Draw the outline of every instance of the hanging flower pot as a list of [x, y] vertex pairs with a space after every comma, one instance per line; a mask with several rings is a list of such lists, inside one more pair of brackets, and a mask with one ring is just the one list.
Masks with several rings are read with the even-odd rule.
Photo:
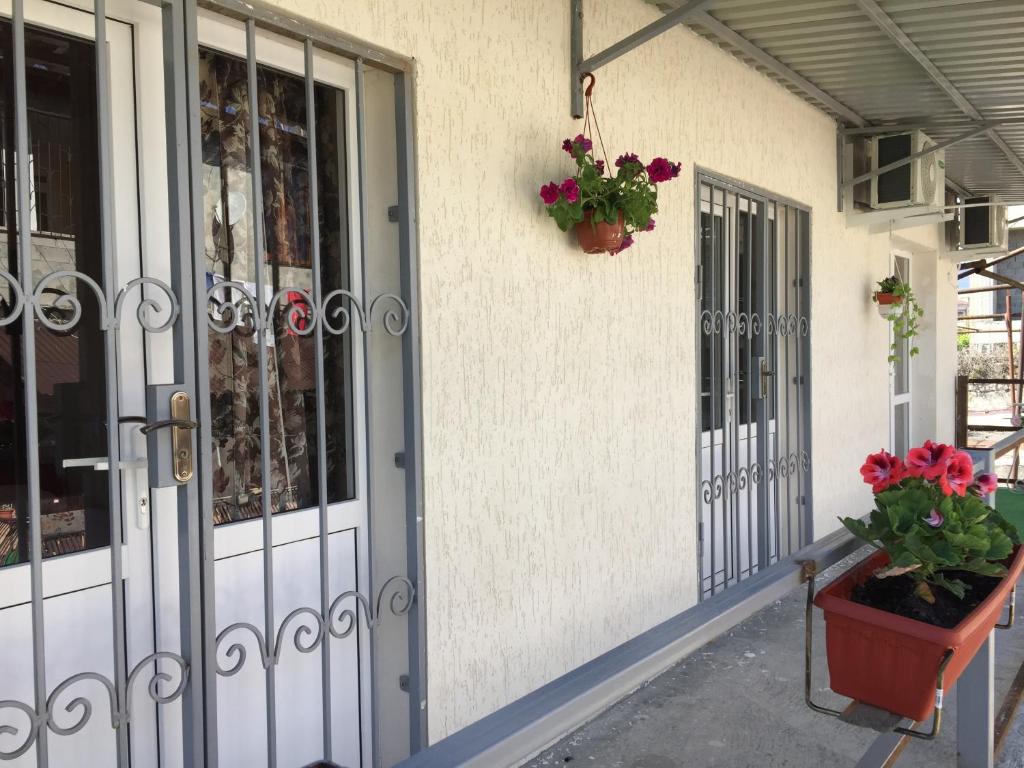
[[878, 288], [871, 297], [877, 306], [880, 315], [891, 323], [893, 331], [890, 346], [889, 363], [898, 361], [900, 352], [905, 342], [911, 357], [918, 354], [918, 348], [912, 343], [918, 332], [920, 319], [924, 314], [910, 285], [894, 274], [878, 282]]
[[585, 253], [592, 254], [605, 252], [616, 253], [621, 249], [625, 235], [625, 221], [623, 212], [618, 212], [617, 219], [613, 222], [602, 221], [598, 222], [594, 221], [594, 210], [586, 210], [582, 221], [574, 225], [574, 229], [579, 246]]
[[[942, 691], [954, 683], [996, 625], [1024, 567], [1024, 552], [1017, 529], [982, 500], [995, 489], [996, 478], [988, 473], [974, 477], [972, 457], [949, 446], [929, 441], [908, 453], [906, 462], [883, 451], [869, 456], [860, 473], [874, 490], [876, 507], [867, 521], [847, 517], [841, 521], [853, 534], [880, 550], [819, 592], [812, 603], [824, 610], [830, 687], [839, 694], [914, 721], [924, 721], [936, 710], [932, 734], [914, 731], [910, 735], [932, 738], [941, 721]], [[838, 715], [838, 711], [812, 704], [808, 687], [807, 702], [817, 711]]]
[[[542, 186], [539, 193], [548, 213], [562, 231], [574, 230], [581, 249], [587, 253], [619, 253], [632, 245], [635, 233], [651, 231], [656, 227], [653, 216], [657, 211], [658, 185], [677, 177], [682, 165], [658, 156], [646, 164], [634, 153], [623, 154], [615, 161], [613, 170], [609, 165], [592, 105], [593, 75], [585, 75], [592, 80], [586, 90], [586, 111], [583, 133], [562, 142], [562, 149], [575, 161], [576, 173], [559, 184], [553, 181]], [[591, 118], [604, 159], [595, 159], [594, 142], [590, 135]]]

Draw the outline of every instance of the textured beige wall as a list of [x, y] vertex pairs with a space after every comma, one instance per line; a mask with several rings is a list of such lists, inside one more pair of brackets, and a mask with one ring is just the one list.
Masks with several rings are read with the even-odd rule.
[[[820, 112], [681, 27], [600, 71], [596, 99], [609, 152], [657, 153], [684, 162], [683, 177], [663, 188], [658, 230], [619, 258], [584, 256], [545, 216], [535, 190], [544, 180], [563, 178], [571, 169], [558, 144], [581, 127], [568, 116], [568, 3], [554, 0], [343, 0], [276, 0], [285, 8], [416, 59], [420, 260], [422, 291], [424, 448], [430, 736], [435, 741], [695, 603], [693, 169], [695, 164], [804, 202], [812, 208], [814, 472], [818, 534], [835, 527], [835, 515], [863, 511], [870, 500], [856, 473], [864, 454], [888, 441], [887, 329], [867, 297], [874, 281], [888, 271], [890, 237], [847, 228], [835, 208], [835, 136], [833, 123]], [[657, 11], [639, 0], [586, 0], [586, 53], [594, 52], [656, 17]], [[903, 235], [937, 248], [938, 230]]]

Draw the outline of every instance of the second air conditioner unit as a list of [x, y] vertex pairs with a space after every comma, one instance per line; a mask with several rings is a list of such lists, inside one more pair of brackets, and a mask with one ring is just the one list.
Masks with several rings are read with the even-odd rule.
[[978, 248], [1003, 248], [1007, 242], [1007, 209], [1005, 205], [994, 204], [996, 200], [990, 197], [966, 198], [960, 212], [960, 247], [965, 249]]
[[[871, 208], [881, 209], [923, 205], [941, 207], [945, 201], [945, 159], [944, 150], [938, 150], [897, 168], [871, 178]], [[873, 171], [934, 146], [935, 142], [922, 132], [916, 131], [873, 137], [871, 144], [871, 167]]]

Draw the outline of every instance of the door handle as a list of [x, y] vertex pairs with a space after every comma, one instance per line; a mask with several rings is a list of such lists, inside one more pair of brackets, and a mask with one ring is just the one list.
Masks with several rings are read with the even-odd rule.
[[140, 432], [145, 435], [156, 430], [169, 427], [181, 430], [190, 430], [195, 429], [199, 426], [196, 421], [189, 419], [184, 419], [172, 418], [144, 424], [146, 425], [140, 428]]
[[775, 375], [774, 371], [769, 370], [767, 357], [758, 357], [759, 383], [759, 399], [766, 399], [769, 393], [768, 380]]

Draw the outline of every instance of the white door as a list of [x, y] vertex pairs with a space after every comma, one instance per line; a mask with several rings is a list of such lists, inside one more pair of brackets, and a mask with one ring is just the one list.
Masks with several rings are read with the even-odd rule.
[[[411, 609], [414, 585], [402, 575], [370, 582], [366, 337], [374, 328], [382, 338], [402, 336], [410, 320], [407, 306], [396, 294], [364, 295], [359, 171], [353, 63], [202, 10], [198, 19], [198, 174], [191, 194], [199, 253], [175, 244], [171, 201], [185, 168], [169, 168], [164, 22], [159, 8], [132, 0], [107, 0], [109, 199], [104, 207], [96, 122], [95, 23], [91, 5], [25, 0], [32, 276], [20, 280], [12, 235], [16, 201], [10, 0], [0, 0], [0, 201], [0, 266], [31, 300], [0, 279], [0, 714], [0, 754], [20, 766], [175, 766], [187, 764], [197, 742], [219, 766], [305, 766], [326, 758], [350, 768], [378, 764], [380, 731], [372, 721], [371, 631]], [[174, 384], [183, 345], [196, 355], [195, 403], [176, 425], [194, 451], [195, 473], [167, 483], [153, 480], [159, 452], [142, 430], [156, 427], [153, 386]], [[30, 563], [25, 445], [34, 442], [25, 427], [32, 408], [37, 408], [41, 558]], [[186, 340], [179, 319], [191, 311], [170, 290], [185, 258], [195, 278], [200, 325]], [[22, 322], [33, 315], [36, 386], [29, 398], [22, 355]], [[121, 458], [114, 487], [109, 485], [108, 422], [118, 424]], [[109, 270], [103, 270], [99, 223], [110, 212]], [[249, 76], [258, 82], [258, 140], [251, 133]], [[182, 627], [202, 622], [201, 649], [183, 646]], [[179, 533], [201, 519], [201, 557]], [[183, 697], [193, 697], [204, 718], [186, 729]], [[199, 604], [188, 605], [181, 583], [202, 580]], [[116, 392], [116, 413], [107, 418], [108, 383]], [[259, 66], [251, 73], [245, 56], [253, 50]], [[45, 599], [33, 600], [33, 576]], [[181, 501], [198, 492], [201, 505]]]
[[[145, 423], [145, 375], [143, 331], [135, 316], [143, 288], [130, 288], [119, 306], [110, 306], [95, 295], [106, 283], [123, 288], [142, 275], [146, 240], [141, 236], [140, 203], [145, 201], [136, 148], [140, 133], [139, 110], [163, 109], [159, 93], [136, 92], [135, 76], [148, 73], [132, 61], [139, 42], [134, 25], [160, 21], [156, 8], [112, 6], [107, 27], [110, 113], [111, 175], [110, 181], [112, 274], [104, 274], [99, 226], [101, 197], [93, 14], [64, 4], [27, 0], [24, 7], [30, 183], [31, 260], [36, 309], [22, 305], [21, 318], [0, 328], [0, 473], [0, 699], [33, 704], [37, 673], [50, 700], [49, 717], [35, 733], [25, 708], [0, 705], [0, 753], [24, 752], [7, 765], [36, 766], [38, 750], [46, 750], [49, 766], [113, 766], [117, 758], [117, 736], [111, 725], [112, 712], [131, 706], [130, 756], [136, 765], [154, 765], [157, 759], [156, 703], [144, 693], [153, 668], [145, 659], [155, 652], [151, 549], [153, 548], [145, 441], [138, 429]], [[4, 62], [0, 145], [4, 180], [0, 266], [13, 276], [18, 275], [16, 216], [12, 25], [10, 0], [0, 1], [0, 46]], [[27, 493], [25, 360], [21, 347], [24, 317], [33, 315], [39, 471], [42, 611], [33, 617], [30, 533]], [[121, 460], [119, 497], [121, 540], [112, 542], [107, 423], [119, 424]], [[127, 702], [114, 703], [115, 657], [124, 654], [126, 674], [138, 668]], [[115, 335], [116, 363], [105, 348], [102, 325], [116, 315], [120, 328]], [[108, 419], [105, 399], [111, 365], [116, 365], [117, 412]], [[1, 289], [5, 319], [17, 307], [16, 297], [6, 282]], [[150, 315], [158, 324], [170, 316], [170, 305], [164, 295], [163, 310]], [[119, 559], [122, 583], [112, 584], [112, 556]], [[42, 654], [34, 654], [33, 625], [40, 629]], [[123, 596], [123, 612], [115, 618], [114, 589]], [[78, 698], [91, 702], [91, 717]]]
[[[352, 311], [349, 332], [324, 337], [322, 348], [326, 391], [327, 477], [318, 483], [316, 403], [316, 337], [304, 334], [314, 278], [310, 238], [306, 103], [303, 47], [262, 32], [256, 34], [263, 220], [260, 243], [256, 242], [249, 114], [246, 28], [221, 17], [201, 12], [199, 20], [203, 203], [206, 281], [211, 291], [207, 337], [209, 352], [208, 398], [211, 410], [215, 613], [217, 628], [217, 750], [222, 766], [272, 765], [305, 766], [324, 756], [324, 710], [329, 705], [333, 761], [346, 766], [369, 765], [368, 654], [359, 655], [360, 631], [347, 632], [350, 620], [339, 618], [322, 630], [309, 608], [321, 609], [321, 586], [329, 601], [368, 584], [367, 492], [363, 346], [352, 332], [358, 320]], [[347, 290], [360, 301], [358, 186], [351, 158], [356, 158], [353, 63], [317, 53], [315, 59], [321, 274], [324, 293]], [[252, 300], [272, 308], [267, 329], [257, 333], [245, 322], [230, 331], [232, 306], [249, 313]], [[326, 489], [328, 576], [321, 585], [319, 502]], [[260, 389], [264, 390], [268, 437], [260, 434]], [[327, 312], [353, 307], [347, 295], [337, 294]], [[168, 643], [179, 630], [174, 621], [165, 628]], [[328, 676], [330, 701], [323, 701], [323, 675]], [[260, 354], [266, 357], [266, 378], [260, 381]], [[273, 516], [269, 527], [263, 522], [265, 502]], [[260, 663], [261, 653], [276, 657], [271, 664]], [[358, 609], [352, 598], [338, 610]], [[235, 644], [248, 651], [244, 663]], [[337, 314], [334, 327], [344, 324], [343, 314]], [[269, 465], [271, 483], [261, 476]], [[265, 557], [271, 539], [273, 556]]]

